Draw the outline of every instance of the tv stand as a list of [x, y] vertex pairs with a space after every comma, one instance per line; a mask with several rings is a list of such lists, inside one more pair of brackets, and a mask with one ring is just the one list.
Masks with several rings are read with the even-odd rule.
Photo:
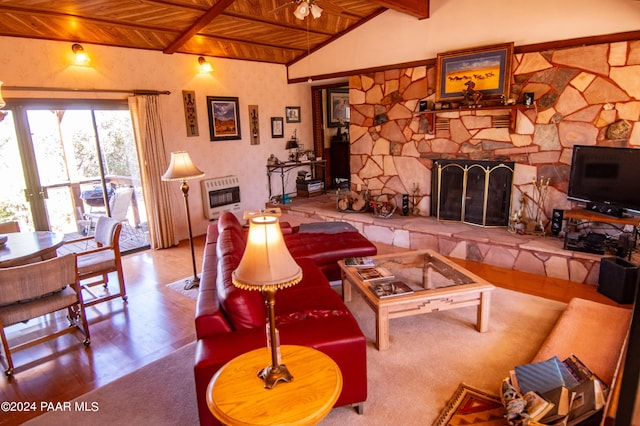
[[584, 243], [584, 239], [578, 231], [578, 227], [582, 225], [587, 225], [592, 222], [595, 223], [605, 223], [613, 225], [629, 225], [633, 227], [630, 240], [630, 246], [627, 254], [628, 260], [631, 260], [632, 251], [636, 248], [638, 229], [640, 225], [640, 216], [634, 216], [616, 217], [596, 212], [592, 212], [585, 209], [573, 209], [564, 211], [564, 218], [566, 221], [566, 225], [564, 241], [564, 249], [569, 250], [585, 252], [596, 254], [603, 254], [601, 250]]
[[602, 214], [609, 216], [616, 217], [624, 217], [624, 209], [619, 207], [612, 206], [608, 204], [603, 203], [591, 202], [587, 202], [585, 209], [589, 211]]

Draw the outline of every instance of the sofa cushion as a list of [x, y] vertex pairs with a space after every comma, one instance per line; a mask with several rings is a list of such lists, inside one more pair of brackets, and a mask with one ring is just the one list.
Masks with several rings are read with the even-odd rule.
[[218, 231], [221, 233], [226, 230], [243, 230], [243, 225], [237, 218], [234, 214], [230, 213], [225, 213], [221, 214], [218, 220], [217, 227]]
[[366, 252], [362, 255], [375, 255], [376, 251], [376, 246], [360, 234], [355, 232], [346, 232], [337, 234], [316, 233], [292, 234], [285, 238], [286, 245], [294, 258], [307, 258], [312, 260], [317, 264], [336, 262], [346, 257], [360, 256], [354, 253]]
[[234, 230], [228, 230], [219, 234], [216, 244], [216, 252], [219, 257], [229, 254], [236, 255], [239, 259], [244, 252], [246, 244], [246, 240], [242, 231]]
[[323, 288], [292, 288], [276, 293], [275, 308], [276, 317], [279, 321], [286, 322], [296, 317], [301, 318], [314, 316], [324, 316], [335, 315], [330, 312], [334, 312], [337, 316], [342, 315], [346, 312], [349, 312], [341, 298], [336, 291], [329, 287]]
[[260, 292], [244, 290], [238, 288], [233, 285], [232, 278], [232, 272], [236, 269], [241, 259], [232, 254], [227, 254], [219, 257], [216, 283], [218, 299], [231, 325], [235, 330], [247, 328], [263, 327], [266, 323], [266, 312], [263, 299]]

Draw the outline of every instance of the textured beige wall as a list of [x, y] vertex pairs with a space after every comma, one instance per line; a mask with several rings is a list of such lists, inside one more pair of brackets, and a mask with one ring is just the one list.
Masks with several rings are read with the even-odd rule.
[[[311, 147], [310, 89], [307, 84], [288, 85], [284, 66], [241, 61], [207, 58], [215, 70], [209, 75], [198, 74], [197, 56], [179, 54], [167, 55], [157, 52], [82, 44], [92, 59], [90, 67], [80, 67], [72, 65], [71, 43], [0, 37], [0, 78], [5, 86], [58, 87], [73, 89], [138, 89], [170, 91], [171, 95], [161, 97], [164, 137], [168, 151], [187, 150], [208, 178], [235, 174], [239, 176], [241, 184], [242, 209], [258, 209], [268, 200], [265, 163], [271, 152], [280, 158], [286, 157], [285, 142], [295, 129], [301, 141]], [[206, 96], [237, 96], [240, 102], [241, 140], [210, 142]], [[57, 92], [19, 92], [6, 90], [3, 95], [9, 103], [12, 98], [109, 98], [126, 99], [127, 94], [104, 94]], [[199, 137], [187, 137], [182, 100], [182, 90], [194, 90], [196, 95], [199, 130]], [[190, 202], [194, 236], [204, 234], [208, 223], [203, 214], [199, 182], [191, 182]], [[285, 139], [271, 139], [270, 117], [284, 117], [285, 106], [301, 106], [302, 123], [284, 124]], [[179, 239], [187, 238], [187, 233], [182, 196], [176, 183], [173, 208]], [[261, 144], [251, 146], [249, 124], [248, 105], [259, 105]], [[291, 191], [295, 191], [295, 177], [290, 179]], [[279, 191], [279, 186], [274, 186], [274, 190]]]

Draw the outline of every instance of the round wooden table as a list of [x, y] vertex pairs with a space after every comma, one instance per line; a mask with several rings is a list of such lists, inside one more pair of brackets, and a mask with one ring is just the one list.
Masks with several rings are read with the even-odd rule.
[[282, 363], [286, 366], [294, 379], [289, 383], [281, 382], [271, 389], [265, 389], [263, 381], [257, 375], [258, 371], [271, 364], [271, 353], [267, 347], [262, 348], [240, 355], [223, 366], [214, 376], [209, 384], [207, 392], [207, 404], [213, 415], [226, 425], [310, 425], [319, 423], [330, 411], [340, 395], [342, 388], [342, 376], [339, 368], [333, 360], [322, 352], [307, 347], [282, 344], [281, 349]]
[[5, 244], [0, 246], [0, 268], [17, 266], [49, 259], [56, 256], [56, 250], [64, 243], [64, 235], [61, 233], [40, 231], [34, 232], [26, 232], [10, 233], [4, 234], [9, 238]]

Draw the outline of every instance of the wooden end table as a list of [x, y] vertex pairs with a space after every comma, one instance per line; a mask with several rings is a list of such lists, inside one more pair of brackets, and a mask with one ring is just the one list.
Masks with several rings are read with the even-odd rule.
[[340, 395], [342, 388], [342, 377], [339, 367], [328, 355], [311, 348], [292, 345], [281, 345], [282, 362], [294, 377], [290, 383], [281, 382], [271, 389], [265, 389], [263, 381], [257, 375], [258, 371], [271, 364], [271, 353], [267, 347], [254, 350], [239, 356], [225, 364], [214, 376], [210, 382], [207, 391], [207, 403], [210, 410], [216, 418], [226, 425], [309, 425], [319, 423], [330, 411]]
[[387, 350], [389, 346], [389, 319], [443, 310], [455, 309], [470, 306], [477, 306], [477, 330], [485, 333], [488, 329], [491, 293], [496, 287], [452, 261], [432, 250], [416, 250], [371, 257], [376, 267], [382, 267], [388, 270], [394, 275], [394, 279], [400, 280], [410, 286], [414, 292], [380, 299], [370, 288], [371, 282], [363, 281], [357, 273], [357, 268], [345, 266], [344, 261], [338, 261], [341, 271], [343, 287], [343, 297], [346, 303], [351, 300], [352, 288], [358, 292], [376, 315], [376, 345], [379, 350]]

